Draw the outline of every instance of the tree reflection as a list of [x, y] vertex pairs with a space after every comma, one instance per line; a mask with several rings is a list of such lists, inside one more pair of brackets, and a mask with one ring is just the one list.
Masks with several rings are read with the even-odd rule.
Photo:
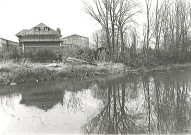
[[173, 74], [175, 73], [169, 73], [169, 74], [161, 76], [160, 76], [156, 74], [153, 76], [154, 80], [155, 91], [155, 97], [154, 106], [157, 119], [157, 128], [159, 133], [188, 133], [189, 125], [191, 119], [190, 118], [191, 114], [189, 113], [190, 111], [188, 99], [188, 89], [189, 85], [188, 80], [189, 80], [188, 75], [184, 74], [184, 76], [183, 76], [179, 73]]
[[126, 107], [126, 103], [128, 99], [126, 98], [128, 93], [128, 88], [125, 80], [117, 80], [119, 81], [114, 80], [109, 83], [107, 88], [106, 91], [107, 98], [104, 99], [104, 106], [100, 113], [95, 117], [87, 124], [83, 126], [83, 131], [84, 129], [85, 133], [92, 133], [111, 134], [115, 134], [119, 133], [123, 134], [130, 133], [139, 133], [139, 129], [140, 130], [136, 124], [135, 125], [134, 119], [128, 112], [128, 108]]
[[146, 103], [147, 108], [148, 120], [148, 133], [152, 132], [151, 131], [151, 127], [152, 129], [151, 124], [151, 99], [150, 90], [149, 77], [147, 73], [146, 75], [145, 75], [142, 77], [143, 87], [145, 97], [145, 101], [147, 101], [147, 105]]
[[86, 124], [82, 128], [85, 133], [108, 134], [121, 134], [134, 133], [132, 134], [141, 133], [160, 133], [164, 134], [169, 133], [173, 134], [180, 133], [191, 133], [189, 129], [191, 121], [190, 106], [189, 87], [190, 89], [191, 84], [189, 83], [190, 79], [188, 75], [176, 72], [171, 72], [167, 73], [161, 73], [145, 74], [138, 77], [131, 77], [118, 78], [114, 80], [109, 80], [106, 86], [107, 86], [105, 90], [101, 90], [102, 95], [103, 106], [99, 114], [94, 117]]

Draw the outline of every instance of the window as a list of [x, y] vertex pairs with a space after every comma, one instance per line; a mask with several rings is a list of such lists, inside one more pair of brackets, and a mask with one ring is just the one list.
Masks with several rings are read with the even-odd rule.
[[40, 28], [39, 27], [35, 27], [35, 31], [40, 31]]
[[49, 28], [48, 27], [44, 27], [45, 32], [46, 31], [49, 31]]

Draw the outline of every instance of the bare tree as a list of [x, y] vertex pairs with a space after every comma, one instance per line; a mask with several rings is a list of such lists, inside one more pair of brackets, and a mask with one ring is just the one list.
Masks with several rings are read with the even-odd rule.
[[149, 48], [150, 36], [150, 19], [151, 15], [150, 17], [151, 12], [151, 8], [152, 0], [145, 0], [146, 8], [147, 24], [147, 28], [146, 26], [147, 30], [146, 37], [146, 50], [150, 49]]
[[135, 55], [136, 54], [137, 46], [137, 41], [138, 43], [137, 39], [138, 41], [137, 36], [138, 38], [136, 29], [133, 29], [131, 32], [132, 43], [131, 44], [131, 54]]
[[139, 5], [139, 3], [137, 3], [131, 0], [120, 0], [119, 7], [119, 9], [117, 13], [116, 12], [117, 21], [117, 25], [120, 33], [121, 49], [121, 53], [123, 58], [124, 56], [125, 45], [124, 40], [124, 34], [128, 28], [132, 27], [132, 23], [136, 23], [133, 17], [134, 16], [140, 12]]
[[112, 54], [115, 55], [115, 26], [117, 19], [116, 21], [116, 16], [115, 16], [117, 8], [119, 4], [120, 0], [110, 0], [109, 3], [109, 7], [110, 11], [109, 9], [110, 13], [109, 11], [111, 26], [111, 31], [112, 43], [111, 41], [112, 45]]
[[97, 31], [93, 33], [92, 37], [94, 42], [96, 46], [96, 49], [98, 49], [99, 45], [99, 33]]
[[168, 51], [170, 47], [169, 41], [169, 37], [171, 37], [170, 34], [171, 36], [170, 32], [169, 19], [168, 20], [170, 5], [170, 1], [168, 0], [164, 0], [163, 5], [160, 7], [162, 7], [160, 11], [161, 21], [162, 25], [161, 23], [161, 38], [162, 42], [161, 47], [162, 48], [166, 51]]
[[84, 3], [84, 11], [87, 13], [93, 18], [102, 26], [106, 33], [107, 45], [108, 51], [109, 49], [110, 54], [112, 54], [110, 39], [109, 24], [109, 0], [93, 0], [94, 6], [91, 5], [87, 2], [83, 1]]
[[[93, 0], [94, 6], [91, 5], [86, 2], [84, 2], [84, 11], [94, 18], [104, 29], [106, 33], [107, 39], [107, 44], [112, 60], [114, 57], [115, 53], [119, 53], [120, 52], [116, 51], [116, 46], [120, 45], [119, 44], [118, 40], [119, 38], [118, 37], [120, 34], [121, 52], [123, 58], [124, 56], [124, 50], [125, 46], [124, 41], [124, 34], [127, 29], [132, 25], [130, 24], [135, 22], [133, 18], [133, 16], [140, 12], [138, 6], [140, 5], [139, 4], [134, 2], [131, 0]], [[96, 6], [95, 7], [95, 8], [92, 7]]]
[[158, 0], [157, 0], [156, 4], [155, 17], [155, 55], [157, 55], [159, 50], [159, 45], [161, 33], [161, 21], [160, 23], [161, 20], [160, 11], [158, 3]]
[[[174, 55], [176, 55], [176, 57], [177, 61], [180, 57], [181, 53], [184, 54], [186, 51], [187, 53], [188, 43], [188, 31], [190, 27], [190, 5], [186, 0], [182, 0], [170, 1], [164, 0], [159, 9], [156, 16], [158, 16], [155, 21], [156, 23], [155, 22], [156, 41], [157, 49], [159, 49], [159, 43], [157, 43], [157, 40], [161, 41], [160, 40], [161, 35], [163, 39], [162, 45], [163, 45], [165, 50], [167, 50], [171, 52], [173, 51]], [[158, 40], [157, 37], [157, 35], [158, 36]]]

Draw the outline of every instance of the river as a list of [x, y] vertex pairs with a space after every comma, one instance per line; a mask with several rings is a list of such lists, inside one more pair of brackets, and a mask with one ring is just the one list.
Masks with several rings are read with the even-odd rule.
[[139, 74], [132, 74], [119, 77], [105, 76], [107, 77], [95, 77], [84, 79], [77, 78], [77, 79], [51, 81], [31, 84], [23, 84], [15, 86], [0, 86], [0, 134], [6, 133], [21, 134], [19, 133], [30, 134], [50, 133], [53, 134], [106, 134], [138, 134], [136, 133], [143, 134], [175, 134], [177, 133], [182, 134], [191, 133], [191, 70], [183, 70], [179, 71], [158, 72]]

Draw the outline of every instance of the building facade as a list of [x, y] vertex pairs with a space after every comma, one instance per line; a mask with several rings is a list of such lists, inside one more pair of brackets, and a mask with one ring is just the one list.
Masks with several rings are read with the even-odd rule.
[[25, 29], [16, 34], [19, 40], [19, 45], [21, 50], [24, 52], [32, 50], [34, 51], [36, 50], [43, 49], [60, 50], [61, 46], [61, 41], [62, 43], [61, 36], [61, 32], [59, 28], [56, 30], [51, 29], [50, 27], [42, 23], [40, 23], [40, 24], [28, 30], [29, 29]]
[[0, 52], [10, 51], [12, 49], [18, 49], [19, 47], [19, 43], [12, 41], [2, 38], [0, 38]]
[[89, 38], [75, 34], [67, 37], [62, 38], [62, 46], [74, 46], [83, 47], [81, 48], [85, 47], [89, 47]]

